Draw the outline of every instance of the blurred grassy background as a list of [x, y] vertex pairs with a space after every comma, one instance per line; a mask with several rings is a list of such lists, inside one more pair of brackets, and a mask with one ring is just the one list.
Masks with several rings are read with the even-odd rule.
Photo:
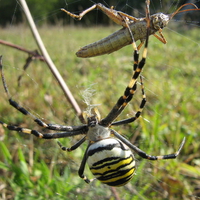
[[[194, 200], [200, 198], [200, 160], [199, 156], [200, 148], [200, 128], [199, 119], [200, 101], [199, 82], [200, 72], [199, 68], [200, 63], [199, 56], [200, 49], [199, 44], [200, 38], [199, 29], [179, 29], [177, 33], [165, 28], [164, 34], [168, 42], [165, 46], [151, 35], [147, 61], [143, 72], [145, 89], [148, 101], [141, 118], [134, 123], [125, 126], [115, 127], [118, 132], [126, 136], [129, 140], [149, 154], [156, 155], [173, 153], [177, 150], [183, 138], [186, 137], [186, 143], [177, 160], [147, 161], [136, 155], [137, 163], [137, 169], [135, 177], [124, 187], [113, 189], [96, 181], [88, 185], [80, 179], [77, 173], [87, 144], [71, 153], [61, 151], [55, 140], [47, 141], [23, 134], [9, 131], [0, 127], [1, 140], [0, 145], [0, 191], [0, 199], [81, 199], [88, 200], [95, 197], [96, 200], [105, 199], [122, 199], [128, 200], [145, 199], [189, 199]], [[90, 104], [100, 104], [98, 108], [103, 118], [108, 113], [119, 97], [128, 83], [132, 73], [132, 45], [126, 47], [112, 54], [88, 59], [80, 59], [75, 56], [75, 52], [81, 47], [104, 37], [118, 29], [118, 27], [101, 27], [87, 28], [64, 27], [58, 25], [53, 27], [45, 26], [39, 29], [44, 42], [52, 58], [76, 99], [83, 110], [87, 107], [83, 100], [83, 91], [90, 89], [95, 91], [92, 95]], [[0, 46], [0, 52], [3, 56], [4, 71], [10, 92], [13, 98], [36, 115], [48, 122], [62, 124], [76, 125], [81, 124], [45, 63], [36, 60], [32, 62], [22, 79], [20, 88], [16, 80], [23, 72], [22, 68], [28, 55], [4, 46]], [[0, 120], [6, 122], [37, 130], [44, 131], [34, 123], [32, 119], [24, 116], [9, 105], [1, 83], [0, 85]], [[37, 49], [29, 29], [23, 26], [1, 29], [1, 39], [17, 44], [32, 50]], [[118, 119], [123, 119], [132, 116], [137, 109], [142, 98], [139, 86], [138, 91], [130, 104]], [[69, 147], [76, 142], [79, 137], [60, 139], [62, 144]], [[86, 168], [86, 174], [92, 178], [88, 168]], [[178, 26], [172, 29], [177, 30]]]

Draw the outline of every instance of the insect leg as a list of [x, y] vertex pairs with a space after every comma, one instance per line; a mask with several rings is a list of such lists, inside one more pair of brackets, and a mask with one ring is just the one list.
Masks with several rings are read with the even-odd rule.
[[126, 22], [124, 22], [124, 19], [130, 19], [134, 21], [138, 20], [136, 19], [138, 18], [135, 18], [125, 13], [118, 11], [117, 11], [112, 8], [111, 9], [104, 6], [103, 4], [99, 3], [97, 4], [95, 4], [82, 12], [78, 15], [72, 13], [62, 8], [61, 10], [63, 11], [72, 17], [77, 19], [80, 20], [81, 20], [84, 15], [93, 10], [97, 8], [107, 15], [109, 18], [117, 24], [124, 26], [122, 27], [127, 27]]
[[136, 18], [132, 16], [127, 14], [120, 11], [116, 11], [119, 12], [117, 13], [124, 17], [134, 21], [136, 21], [134, 22], [138, 21], [138, 18]]
[[163, 43], [166, 44], [167, 42], [163, 34], [162, 33], [162, 29], [159, 29], [158, 31], [159, 35], [155, 34], [157, 33], [153, 34], [158, 40], [159, 40]]
[[62, 8], [61, 10], [68, 14], [69, 15], [73, 18], [75, 18], [79, 20], [81, 20], [84, 15], [96, 8], [97, 8], [97, 4], [96, 4], [92, 6], [82, 12], [78, 15], [72, 13]]

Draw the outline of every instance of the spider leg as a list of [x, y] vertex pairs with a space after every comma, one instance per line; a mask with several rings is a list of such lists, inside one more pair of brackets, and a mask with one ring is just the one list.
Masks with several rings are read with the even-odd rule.
[[185, 136], [183, 139], [179, 148], [175, 153], [171, 154], [155, 156], [146, 154], [146, 153], [134, 145], [129, 141], [114, 130], [111, 130], [111, 131], [114, 135], [116, 137], [122, 141], [124, 143], [131, 149], [136, 152], [139, 156], [145, 159], [152, 160], [170, 159], [175, 159], [179, 154], [181, 150], [182, 149], [185, 142]]
[[84, 174], [85, 167], [87, 160], [88, 157], [87, 152], [90, 145], [89, 144], [84, 154], [84, 156], [81, 163], [78, 173], [80, 177], [81, 178], [87, 183], [89, 183], [95, 179], [93, 179], [89, 180]]
[[3, 71], [2, 58], [2, 56], [0, 56], [0, 71], [2, 79], [4, 89], [8, 98], [10, 105], [19, 111], [24, 115], [28, 115], [33, 118], [34, 121], [40, 126], [46, 128], [50, 130], [68, 131], [71, 131], [76, 130], [77, 127], [79, 130], [79, 126], [70, 126], [54, 124], [48, 124], [44, 122], [26, 109], [20, 105], [15, 101], [12, 99], [10, 94], [9, 91], [6, 81]]
[[[134, 57], [133, 74], [131, 79], [129, 83], [124, 92], [123, 96], [120, 97], [117, 102], [114, 106], [110, 112], [105, 118], [101, 120], [99, 124], [103, 126], [110, 126], [113, 121], [119, 116], [126, 106], [131, 100], [137, 88], [137, 80], [140, 75], [143, 68], [144, 67], [147, 55], [147, 51], [149, 36], [150, 22], [149, 7], [149, 3], [151, 3], [147, 0], [147, 9], [146, 7], [147, 13], [147, 17], [146, 15], [147, 23], [147, 35], [143, 52], [142, 57], [142, 58], [138, 64], [138, 60], [139, 54], [136, 45], [137, 44], [133, 45], [135, 49], [134, 52]], [[134, 40], [133, 43], [135, 43]]]
[[77, 127], [76, 128], [76, 129], [69, 131], [60, 132], [54, 133], [42, 133], [36, 130], [34, 130], [26, 128], [18, 127], [20, 126], [9, 125], [1, 121], [0, 120], [0, 124], [2, 124], [2, 126], [8, 129], [8, 130], [20, 132], [27, 134], [31, 134], [34, 135], [39, 138], [47, 139], [51, 139], [60, 138], [69, 137], [82, 134], [86, 134], [88, 130], [88, 127], [85, 125]]
[[63, 151], [66, 151], [70, 152], [76, 149], [82, 144], [85, 142], [86, 138], [86, 136], [84, 137], [75, 144], [69, 148], [68, 148], [64, 146], [58, 141], [57, 142], [60, 147]]
[[143, 57], [141, 61], [138, 63], [139, 54], [137, 48], [136, 50], [135, 48], [133, 57], [134, 55], [133, 75], [129, 83], [124, 92], [123, 96], [120, 97], [115, 105], [110, 112], [105, 118], [100, 121], [100, 124], [103, 126], [109, 126], [120, 114], [131, 100], [137, 88], [137, 79], [140, 74], [145, 63], [145, 61], [146, 57]]
[[112, 125], [116, 126], [124, 124], [132, 123], [133, 122], [140, 117], [142, 111], [146, 103], [146, 97], [144, 89], [143, 81], [142, 80], [142, 76], [140, 76], [141, 89], [142, 93], [142, 100], [140, 104], [139, 110], [135, 113], [135, 116], [124, 120], [117, 121], [112, 123], [111, 126], [114, 126]]

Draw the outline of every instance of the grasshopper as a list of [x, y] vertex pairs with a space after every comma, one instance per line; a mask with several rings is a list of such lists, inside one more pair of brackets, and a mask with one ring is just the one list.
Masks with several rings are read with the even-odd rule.
[[[79, 49], [76, 53], [77, 57], [81, 57], [84, 58], [97, 56], [111, 53], [118, 50], [127, 45], [133, 44], [133, 40], [135, 41], [140, 40], [140, 43], [138, 47], [138, 51], [144, 43], [146, 36], [146, 32], [147, 22], [146, 17], [142, 18], [137, 18], [122, 12], [114, 10], [113, 7], [109, 8], [105, 7], [102, 3], [98, 3], [85, 10], [78, 15], [72, 13], [64, 9], [60, 9], [65, 12], [72, 17], [76, 19], [81, 20], [84, 15], [93, 10], [97, 8], [107, 15], [111, 19], [116, 23], [123, 26], [123, 28], [102, 39], [98, 41], [85, 46]], [[162, 33], [162, 29], [167, 26], [168, 22], [178, 13], [194, 10], [200, 10], [195, 4], [191, 3], [187, 3], [179, 7], [174, 13], [170, 14], [157, 13], [150, 16], [150, 35], [154, 35], [158, 40], [165, 44], [168, 43]], [[194, 6], [194, 9], [180, 10], [184, 7], [190, 5]]]

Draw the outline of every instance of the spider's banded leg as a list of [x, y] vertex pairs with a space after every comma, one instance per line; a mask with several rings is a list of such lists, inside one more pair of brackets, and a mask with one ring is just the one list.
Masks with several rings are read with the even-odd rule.
[[140, 76], [141, 89], [142, 93], [142, 100], [140, 104], [139, 110], [135, 113], [134, 117], [129, 118], [127, 119], [114, 122], [111, 124], [113, 126], [114, 125], [118, 126], [119, 125], [131, 123], [133, 122], [140, 117], [141, 114], [144, 107], [145, 107], [146, 101], [146, 97], [144, 89], [143, 81], [142, 80], [142, 76]]
[[[47, 123], [47, 127], [44, 127], [50, 130], [63, 131], [75, 131], [80, 129], [80, 126], [71, 126], [65, 125], [53, 124]], [[39, 119], [38, 119], [38, 120], [42, 121]]]
[[44, 122], [40, 119], [38, 118], [30, 112], [20, 105], [15, 101], [12, 99], [10, 94], [9, 91], [6, 81], [3, 71], [2, 59], [2, 55], [0, 58], [0, 71], [2, 79], [4, 89], [8, 98], [10, 105], [22, 113], [22, 114], [27, 115], [28, 115], [33, 118], [34, 121], [40, 126], [51, 130], [68, 131], [72, 131], [78, 129], [76, 128], [80, 129], [79, 128], [78, 126], [69, 126], [54, 124], [48, 124]]
[[[137, 88], [137, 81], [138, 77], [140, 74], [145, 63], [143, 58], [147, 59], [145, 58], [146, 54], [143, 54], [142, 60], [139, 62], [139, 53], [134, 39], [132, 33], [130, 29], [130, 34], [132, 38], [133, 42], [134, 51], [133, 56], [134, 60], [133, 67], [133, 75], [129, 84], [126, 88], [124, 92], [124, 95], [119, 98], [116, 104], [111, 111], [107, 117], [102, 120], [102, 125], [108, 126], [110, 124], [108, 123], [110, 121], [112, 122], [121, 113], [126, 106], [131, 100]], [[110, 118], [111, 116], [112, 118], [112, 119]], [[108, 121], [107, 124], [106, 121]], [[142, 61], [142, 66], [141, 64]], [[146, 47], [147, 49], [147, 46]]]
[[8, 129], [8, 130], [20, 132], [27, 134], [31, 134], [34, 135], [39, 138], [48, 139], [61, 138], [65, 137], [69, 137], [82, 134], [86, 134], [88, 130], [88, 127], [86, 126], [80, 126], [79, 129], [70, 131], [63, 132], [51, 133], [42, 133], [36, 130], [28, 129], [29, 128], [24, 128], [12, 125], [9, 125], [1, 121], [0, 120], [0, 124], [2, 124], [2, 126]]
[[137, 81], [138, 77], [140, 74], [145, 64], [147, 50], [147, 46], [145, 45], [146, 46], [144, 50], [145, 52], [143, 55], [142, 59], [139, 63], [138, 66], [135, 71], [131, 80], [126, 88], [124, 92], [124, 95], [120, 97], [115, 105], [110, 112], [105, 118], [101, 120], [100, 124], [104, 126], [109, 126], [120, 114], [131, 100], [132, 99], [137, 87]]
[[[137, 81], [138, 77], [140, 74], [145, 63], [146, 62], [139, 61], [138, 62], [139, 56], [139, 54], [133, 37], [132, 36], [133, 42], [133, 46], [135, 49], [133, 55], [134, 59], [133, 70], [133, 75], [129, 83], [124, 92], [123, 96], [120, 97], [115, 105], [110, 112], [105, 118], [101, 120], [100, 124], [104, 126], [108, 126], [116, 119], [126, 106], [131, 100], [137, 88]], [[146, 56], [147, 55], [145, 53], [143, 56], [145, 55]], [[142, 65], [139, 64], [142, 62]], [[147, 58], [145, 57], [145, 59]]]
[[[100, 121], [100, 124], [103, 126], [109, 126], [120, 114], [131, 100], [136, 90], [137, 86], [137, 80], [144, 66], [146, 61], [148, 44], [149, 35], [149, 18], [146, 19], [148, 19], [147, 26], [147, 35], [141, 61], [138, 64], [138, 53], [137, 49], [135, 50], [134, 55], [134, 68], [136, 70], [132, 72], [134, 72], [130, 82], [129, 83], [124, 92], [124, 95], [120, 97], [115, 105], [110, 112], [105, 118]], [[148, 14], [147, 16], [149, 16]]]
[[133, 71], [135, 71], [137, 69], [139, 61], [139, 55], [138, 48], [134, 50], [133, 57], [134, 58]]
[[81, 178], [87, 183], [89, 183], [95, 179], [93, 179], [89, 180], [84, 174], [85, 167], [86, 163], [88, 157], [87, 152], [90, 145], [89, 144], [84, 154], [84, 156], [81, 163], [78, 173], [80, 177]]
[[131, 88], [127, 87], [125, 91], [124, 90], [124, 95], [120, 97], [115, 105], [106, 117], [99, 122], [100, 125], [108, 127], [106, 126], [109, 126], [112, 122], [113, 121], [117, 118], [122, 111], [126, 106], [127, 104], [132, 98], [136, 90], [137, 86], [135, 83], [134, 86]]
[[[144, 66], [147, 54], [148, 41], [150, 33], [150, 9], [149, 11], [150, 0], [146, 0], [146, 13], [147, 29], [147, 35], [145, 43], [145, 47], [144, 49], [142, 58], [144, 58], [143, 61], [144, 62], [143, 66]], [[134, 63], [133, 68], [134, 66], [134, 72], [137, 68], [139, 63], [138, 64], [139, 56], [139, 52], [138, 52], [144, 43], [144, 40], [142, 40], [140, 44], [137, 46], [139, 47], [137, 47], [135, 42], [133, 41], [134, 57]], [[141, 66], [138, 67], [141, 68]]]
[[177, 151], [173, 154], [161, 155], [157, 156], [149, 155], [134, 145], [129, 141], [122, 136], [114, 130], [113, 129], [111, 130], [112, 134], [124, 143], [131, 149], [134, 151], [140, 156], [145, 159], [152, 160], [170, 159], [175, 159], [179, 154], [181, 150], [182, 149], [185, 142], [185, 137], [184, 137], [178, 150], [179, 151]]
[[[135, 115], [136, 118], [137, 116], [137, 119], [140, 115], [142, 111], [142, 110], [146, 103], [146, 96], [144, 92], [144, 88], [142, 80], [142, 76], [140, 74], [140, 79], [142, 91], [143, 98], [141, 102], [140, 109]], [[134, 87], [132, 92], [126, 100], [123, 105], [118, 111], [118, 112], [115, 113], [119, 115], [121, 112], [122, 112], [126, 105], [130, 102], [133, 97], [134, 94], [136, 90], [136, 88], [134, 90]], [[136, 82], [134, 86], [136, 87], [136, 84], [137, 84]], [[131, 122], [130, 120], [129, 124]], [[114, 123], [110, 124], [113, 125], [113, 124]]]
[[[135, 71], [137, 69], [139, 60], [139, 55], [138, 48], [135, 41], [133, 34], [133, 32], [132, 32], [128, 23], [125, 17], [124, 22], [126, 23], [126, 27], [128, 28], [132, 41], [132, 45], [134, 50], [133, 57], [134, 62], [133, 67], [133, 71]], [[140, 44], [139, 47], [141, 47]]]
[[69, 148], [68, 148], [64, 146], [58, 141], [57, 142], [60, 147], [63, 151], [67, 151], [70, 152], [76, 149], [82, 144], [86, 141], [86, 136], [84, 137], [75, 144]]

